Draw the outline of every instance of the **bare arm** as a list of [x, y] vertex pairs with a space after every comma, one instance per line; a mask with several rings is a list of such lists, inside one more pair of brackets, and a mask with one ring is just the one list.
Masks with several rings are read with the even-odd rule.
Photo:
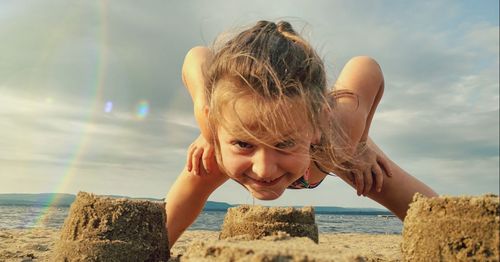
[[185, 86], [188, 90], [193, 100], [194, 114], [200, 128], [201, 133], [208, 142], [212, 138], [208, 127], [207, 118], [208, 109], [207, 106], [207, 100], [205, 96], [205, 84], [206, 84], [203, 72], [212, 57], [212, 52], [208, 47], [198, 46], [189, 50], [185, 57], [182, 69], [182, 79]]
[[225, 182], [229, 178], [220, 172], [214, 172], [209, 175], [203, 174], [200, 176], [190, 174], [185, 168], [170, 189], [166, 199], [167, 227], [169, 246], [171, 248], [183, 232], [192, 224], [199, 214], [211, 193]]
[[[337, 100], [342, 122], [350, 138], [353, 146], [361, 142], [367, 142], [367, 146], [378, 155], [386, 159], [392, 174], [391, 177], [384, 176], [383, 180], [383, 190], [379, 193], [373, 188], [367, 192], [366, 196], [381, 204], [390, 210], [403, 221], [414, 194], [418, 192], [430, 197], [438, 195], [432, 189], [406, 172], [400, 167], [386, 156], [368, 136], [370, 126], [374, 114], [383, 94], [384, 88], [384, 80], [382, 72], [378, 64], [372, 59], [368, 57], [355, 57], [348, 62], [342, 71], [336, 84], [337, 90], [345, 89], [354, 93], [358, 96], [359, 102], [352, 98], [348, 97], [342, 97]], [[350, 174], [338, 174], [342, 179], [350, 185], [355, 188], [357, 187], [350, 178]]]
[[360, 142], [365, 142], [368, 137], [369, 130], [373, 116], [383, 94], [384, 88], [384, 81], [383, 74], [378, 64], [374, 59], [364, 56], [359, 56], [351, 59], [344, 67], [335, 85], [336, 91], [349, 91], [355, 94], [357, 97], [347, 96], [343, 96], [336, 98], [339, 120], [349, 136], [353, 149]]
[[335, 90], [341, 94], [345, 92], [355, 94], [346, 96], [338, 95], [333, 96], [335, 102], [335, 118], [331, 121], [338, 121], [347, 136], [348, 148], [347, 152], [354, 159], [348, 159], [344, 162], [345, 166], [350, 168], [350, 172], [342, 172], [344, 176], [355, 181], [357, 193], [359, 195], [366, 195], [374, 186], [378, 192], [382, 190], [384, 175], [390, 176], [391, 172], [387, 160], [377, 155], [366, 147], [366, 143], [372, 119], [384, 90], [384, 80], [382, 72], [379, 65], [374, 59], [364, 56], [359, 56], [351, 59], [344, 67], [335, 85]]
[[205, 168], [206, 170], [217, 169], [217, 165], [214, 155], [213, 136], [208, 123], [208, 100], [206, 96], [206, 77], [205, 73], [213, 57], [213, 53], [208, 47], [198, 46], [189, 50], [186, 55], [182, 69], [182, 79], [185, 86], [188, 90], [193, 100], [194, 111], [194, 115], [200, 129], [201, 135], [191, 145], [188, 150], [186, 164], [188, 171], [198, 175], [201, 174], [200, 169]]
[[[368, 137], [367, 145], [374, 150], [388, 159], [392, 172], [392, 177], [385, 177], [383, 181], [383, 189], [380, 193], [372, 189], [367, 195], [369, 198], [374, 200], [387, 208], [402, 220], [406, 217], [406, 214], [413, 197], [416, 192], [418, 192], [428, 197], [439, 196], [432, 189], [414, 177], [409, 174], [387, 157], [381, 149]], [[353, 182], [346, 178], [347, 176], [338, 175], [350, 185], [355, 188]]]
[[[205, 168], [198, 168], [196, 164], [197, 175], [192, 174], [185, 168], [170, 189], [166, 199], [167, 227], [169, 246], [172, 247], [182, 233], [192, 224], [199, 214], [211, 193], [226, 181], [228, 177], [221, 173], [218, 168], [214, 167], [208, 176]], [[207, 140], [211, 139], [211, 135], [208, 126], [206, 116], [207, 111], [205, 94], [204, 90], [205, 86], [203, 71], [203, 67], [211, 56], [210, 50], [205, 47], [195, 47], [189, 51], [186, 56], [182, 70], [182, 79], [193, 100], [195, 117], [199, 125], [203, 137]], [[198, 159], [198, 156], [194, 156], [193, 159]]]

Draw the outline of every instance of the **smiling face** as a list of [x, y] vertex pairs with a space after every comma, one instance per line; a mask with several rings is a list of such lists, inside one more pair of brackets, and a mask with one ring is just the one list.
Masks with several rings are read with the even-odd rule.
[[[260, 105], [255, 103], [255, 99], [250, 96], [237, 98], [232, 110], [226, 110], [223, 114], [223, 123], [217, 128], [217, 134], [219, 145], [221, 166], [228, 176], [242, 185], [250, 191], [254, 197], [263, 200], [272, 200], [278, 198], [290, 184], [305, 174], [310, 164], [309, 150], [313, 137], [303, 110], [291, 103], [275, 103], [270, 101]], [[287, 117], [270, 121], [262, 121], [262, 111], [256, 112], [258, 107], [270, 109], [279, 115], [279, 111], [286, 112]]]
[[336, 157], [329, 134], [335, 131], [329, 123], [335, 121], [321, 121], [324, 109], [328, 109], [326, 78], [323, 61], [308, 42], [303, 39], [288, 22], [282, 21], [276, 24], [268, 21], [259, 21], [256, 25], [241, 32], [230, 38], [220, 37], [213, 46], [214, 56], [207, 65], [205, 76], [206, 82], [205, 97], [208, 104], [208, 124], [213, 135], [217, 158], [220, 169], [247, 188], [259, 199], [274, 199], [281, 195], [286, 187], [305, 173], [310, 163], [309, 149], [313, 130], [318, 144], [321, 133], [321, 147], [317, 146], [311, 152], [315, 161], [330, 163]]

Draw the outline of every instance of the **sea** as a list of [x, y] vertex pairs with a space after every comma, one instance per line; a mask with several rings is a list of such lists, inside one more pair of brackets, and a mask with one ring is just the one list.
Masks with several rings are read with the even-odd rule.
[[[331, 214], [316, 214], [315, 219], [320, 233], [357, 233], [380, 234], [401, 234], [403, 224], [397, 217], [373, 215]], [[4, 206], [0, 205], [0, 229], [26, 229], [38, 227], [52, 228], [57, 229], [62, 226], [70, 208], [68, 207], [19, 206]], [[201, 230], [220, 231], [226, 211], [203, 211], [192, 225], [187, 230]]]

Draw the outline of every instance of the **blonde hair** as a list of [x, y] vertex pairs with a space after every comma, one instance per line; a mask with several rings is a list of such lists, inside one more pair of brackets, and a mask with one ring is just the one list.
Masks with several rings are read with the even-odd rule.
[[240, 136], [256, 140], [269, 146], [273, 146], [271, 141], [281, 141], [283, 137], [282, 131], [292, 129], [297, 125], [297, 116], [291, 113], [290, 107], [292, 104], [295, 112], [303, 112], [303, 117], [298, 119], [306, 119], [306, 123], [299, 124], [310, 126], [309, 132], [322, 134], [319, 143], [311, 146], [308, 154], [324, 169], [332, 171], [346, 168], [342, 163], [352, 159], [347, 152], [349, 147], [347, 136], [335, 119], [335, 101], [334, 96], [349, 95], [349, 92], [336, 93], [327, 89], [324, 65], [322, 60], [307, 41], [294, 31], [290, 23], [283, 21], [277, 23], [266, 21], [260, 21], [253, 26], [241, 32], [234, 37], [221, 43], [216, 40], [212, 51], [214, 55], [212, 61], [207, 65], [206, 72], [207, 85], [205, 90], [209, 109], [209, 125], [213, 135], [217, 158], [220, 166], [220, 144], [217, 138], [217, 127], [225, 127], [227, 113], [236, 113], [237, 101], [244, 97], [251, 99], [253, 108], [252, 117], [257, 126], [246, 126], [244, 121], [237, 115], [241, 125], [238, 130], [231, 130]]

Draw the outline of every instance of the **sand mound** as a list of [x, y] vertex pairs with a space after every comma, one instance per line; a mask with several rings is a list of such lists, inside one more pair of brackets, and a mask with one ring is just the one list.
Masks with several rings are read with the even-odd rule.
[[314, 211], [312, 207], [305, 207], [301, 209], [286, 207], [268, 207], [258, 206], [242, 205], [234, 208], [229, 208], [225, 218], [219, 238], [224, 239], [240, 236], [248, 240], [259, 239], [263, 237], [272, 235], [278, 232], [285, 232], [294, 237], [307, 237], [318, 243], [318, 229], [315, 220]]
[[404, 221], [402, 250], [405, 261], [462, 261], [466, 260], [483, 261], [499, 261], [499, 250], [500, 208], [498, 195], [488, 195], [477, 197], [468, 196], [460, 197], [445, 197], [427, 198], [417, 193]]
[[123, 199], [116, 199], [101, 197], [86, 193], [80, 191], [71, 207], [69, 213], [61, 230], [60, 240], [56, 244], [54, 255], [54, 261], [167, 261], [169, 257], [167, 234], [165, 224], [165, 214], [164, 203]]
[[334, 257], [331, 253], [331, 247], [318, 245], [310, 239], [305, 237], [291, 237], [285, 233], [277, 233], [276, 235], [264, 237], [259, 240], [237, 240], [233, 239], [214, 241], [197, 241], [191, 244], [187, 249], [185, 254], [181, 257], [180, 261], [184, 262], [223, 261], [291, 261], [315, 262], [344, 261], [377, 261], [376, 259], [372, 259], [364, 256], [352, 254], [338, 255]]

